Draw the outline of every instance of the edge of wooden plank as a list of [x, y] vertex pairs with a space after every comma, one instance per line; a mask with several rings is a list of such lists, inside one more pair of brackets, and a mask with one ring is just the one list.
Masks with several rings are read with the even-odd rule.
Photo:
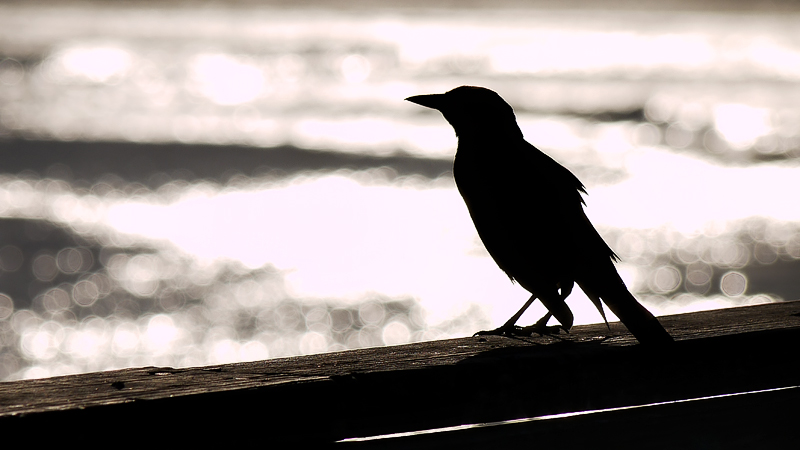
[[[494, 420], [629, 404], [634, 400], [659, 401], [744, 389], [765, 388], [787, 383], [785, 349], [793, 346], [800, 337], [800, 302], [788, 302], [660, 317], [661, 321], [677, 340], [674, 350], [654, 352], [636, 343], [620, 324], [578, 326], [569, 334], [516, 339], [496, 337], [464, 338], [253, 362], [185, 369], [142, 368], [0, 383], [0, 422], [8, 426], [34, 427], [86, 422], [107, 426], [141, 417], [207, 426], [267, 426], [276, 433], [302, 419], [318, 432], [302, 438], [326, 442], [338, 438], [483, 420]], [[358, 408], [361, 402], [396, 406], [394, 411]], [[768, 379], [751, 376], [755, 373], [772, 373]], [[720, 384], [720, 377], [731, 378]]]

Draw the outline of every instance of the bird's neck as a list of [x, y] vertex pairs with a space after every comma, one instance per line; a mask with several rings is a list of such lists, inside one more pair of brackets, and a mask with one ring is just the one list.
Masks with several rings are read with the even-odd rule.
[[461, 143], [466, 140], [476, 142], [482, 142], [486, 141], [493, 142], [523, 139], [523, 135], [519, 127], [515, 121], [508, 123], [499, 123], [479, 124], [474, 126], [464, 127], [460, 127], [455, 131]]

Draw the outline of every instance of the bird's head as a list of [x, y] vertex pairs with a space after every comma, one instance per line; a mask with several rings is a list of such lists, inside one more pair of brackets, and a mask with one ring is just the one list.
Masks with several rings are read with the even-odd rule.
[[440, 111], [448, 122], [452, 125], [457, 135], [462, 136], [477, 133], [519, 130], [512, 107], [495, 92], [486, 88], [471, 86], [461, 86], [441, 94], [418, 95], [406, 98], [405, 100]]

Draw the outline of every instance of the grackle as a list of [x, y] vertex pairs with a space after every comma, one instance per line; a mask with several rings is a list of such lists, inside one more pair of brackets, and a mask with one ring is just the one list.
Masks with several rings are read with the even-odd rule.
[[[553, 315], [567, 332], [573, 324], [573, 315], [565, 301], [576, 282], [596, 307], [606, 321], [601, 299], [642, 344], [665, 344], [673, 340], [654, 316], [633, 297], [613, 266], [618, 257], [603, 240], [583, 211], [585, 188], [575, 175], [524, 139], [511, 106], [493, 91], [482, 87], [462, 86], [442, 94], [416, 95], [405, 100], [440, 111], [454, 129], [458, 143], [453, 169], [455, 181], [484, 246], [497, 264], [508, 276], [532, 294], [523, 307], [499, 328], [476, 334], [517, 335], [548, 331], [547, 322]], [[515, 323], [537, 297], [549, 312], [533, 326], [520, 328]]]

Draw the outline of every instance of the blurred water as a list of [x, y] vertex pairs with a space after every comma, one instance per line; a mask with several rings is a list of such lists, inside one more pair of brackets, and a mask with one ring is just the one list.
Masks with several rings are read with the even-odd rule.
[[[504, 322], [528, 296], [506, 279], [481, 246], [449, 172], [456, 137], [441, 116], [402, 101], [408, 95], [444, 91], [461, 84], [485, 85], [499, 92], [514, 106], [525, 137], [574, 171], [589, 189], [587, 213], [623, 261], [618, 267], [631, 288], [654, 313], [662, 314], [799, 298], [800, 210], [794, 206], [800, 145], [800, 30], [796, 13], [490, 10], [372, 10], [146, 7], [0, 5], [0, 334], [0, 380], [144, 365], [186, 366], [267, 358], [466, 335]], [[578, 291], [569, 299], [579, 324], [602, 320]], [[522, 320], [535, 320], [543, 310], [538, 306]]]

